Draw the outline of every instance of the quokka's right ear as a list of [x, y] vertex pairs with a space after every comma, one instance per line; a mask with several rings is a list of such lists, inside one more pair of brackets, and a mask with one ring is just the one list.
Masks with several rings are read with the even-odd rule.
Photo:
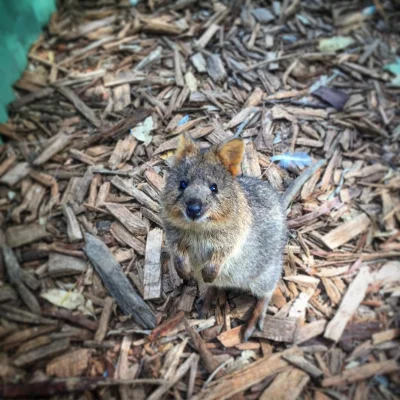
[[199, 152], [199, 148], [193, 140], [187, 133], [183, 133], [179, 138], [178, 146], [175, 155], [175, 160], [178, 161], [184, 158], [197, 155]]
[[238, 175], [240, 171], [240, 165], [243, 159], [244, 151], [244, 143], [242, 139], [237, 138], [232, 140], [225, 142], [220, 145], [217, 150], [217, 154], [222, 162], [230, 173], [234, 176]]

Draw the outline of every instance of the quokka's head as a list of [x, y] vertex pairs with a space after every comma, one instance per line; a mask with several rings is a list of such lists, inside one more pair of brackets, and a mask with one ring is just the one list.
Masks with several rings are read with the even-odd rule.
[[206, 150], [202, 149], [185, 133], [180, 138], [173, 165], [169, 172], [163, 194], [163, 207], [164, 217], [174, 224], [183, 228], [202, 228], [206, 229], [212, 226], [219, 226], [232, 217], [235, 211], [238, 198], [238, 185], [235, 177], [239, 173], [244, 151], [244, 145], [242, 139], [234, 139]]

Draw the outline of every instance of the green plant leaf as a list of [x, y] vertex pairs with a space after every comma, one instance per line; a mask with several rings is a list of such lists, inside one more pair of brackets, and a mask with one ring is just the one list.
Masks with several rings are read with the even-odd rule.
[[322, 52], [333, 52], [344, 49], [355, 43], [354, 39], [350, 37], [349, 37], [338, 36], [327, 39], [321, 39], [319, 42], [319, 50]]

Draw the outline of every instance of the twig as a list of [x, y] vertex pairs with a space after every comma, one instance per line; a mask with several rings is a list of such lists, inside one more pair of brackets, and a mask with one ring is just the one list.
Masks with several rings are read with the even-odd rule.
[[297, 177], [287, 189], [283, 196], [282, 200], [284, 208], [285, 209], [288, 207], [302, 187], [316, 172], [320, 168], [326, 164], [326, 160], [321, 160], [317, 162], [317, 163], [306, 170], [298, 177]]

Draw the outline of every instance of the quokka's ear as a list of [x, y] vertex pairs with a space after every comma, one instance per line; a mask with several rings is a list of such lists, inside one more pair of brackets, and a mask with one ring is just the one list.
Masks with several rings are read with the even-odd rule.
[[244, 152], [244, 145], [243, 140], [239, 139], [233, 139], [223, 144], [218, 148], [217, 153], [221, 161], [231, 174], [234, 176], [238, 175], [240, 171], [240, 165], [242, 161]]
[[199, 152], [199, 148], [193, 140], [187, 133], [183, 133], [179, 138], [178, 146], [175, 155], [175, 160], [178, 161], [186, 157], [193, 156], [197, 155]]

